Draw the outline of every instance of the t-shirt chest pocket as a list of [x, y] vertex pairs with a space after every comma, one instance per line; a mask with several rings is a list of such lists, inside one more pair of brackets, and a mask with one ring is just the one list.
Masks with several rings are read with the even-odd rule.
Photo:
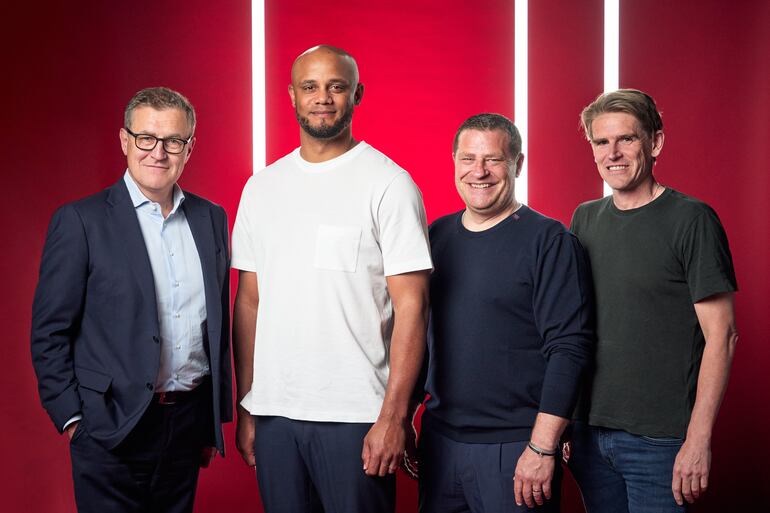
[[321, 269], [348, 272], [352, 273], [356, 272], [362, 231], [361, 226], [318, 225], [314, 263], [314, 267]]

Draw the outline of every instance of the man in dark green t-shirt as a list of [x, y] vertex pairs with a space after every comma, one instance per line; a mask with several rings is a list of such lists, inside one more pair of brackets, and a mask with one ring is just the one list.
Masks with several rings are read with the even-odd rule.
[[662, 122], [653, 99], [641, 91], [626, 89], [600, 95], [580, 116], [600, 175], [613, 191], [611, 196], [578, 206], [570, 226], [590, 256], [597, 303], [597, 344], [595, 365], [574, 430], [571, 468], [581, 489], [587, 512], [639, 512], [682, 511], [708, 488], [712, 428], [727, 384], [737, 334], [734, 323], [733, 295], [737, 287], [726, 235], [715, 212], [706, 204], [659, 184], [652, 171], [663, 146]]

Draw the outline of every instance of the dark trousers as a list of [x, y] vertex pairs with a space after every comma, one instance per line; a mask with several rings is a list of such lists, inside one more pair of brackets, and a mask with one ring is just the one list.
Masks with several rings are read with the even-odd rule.
[[212, 444], [213, 436], [211, 390], [210, 383], [204, 382], [184, 401], [171, 405], [151, 404], [130, 434], [113, 450], [106, 449], [88, 435], [86, 418], [79, 424], [70, 444], [76, 503], [79, 513], [179, 513], [192, 511], [202, 451], [204, 447]]
[[361, 456], [364, 439], [372, 424], [360, 423], [310, 422], [293, 420], [282, 417], [256, 416], [255, 450], [257, 478], [265, 513], [392, 513], [395, 509], [395, 474], [384, 477], [370, 477], [365, 475]]
[[518, 507], [515, 502], [513, 479], [517, 462], [527, 445], [527, 441], [500, 443], [465, 443], [452, 440], [430, 429], [423, 428], [420, 435], [419, 450], [420, 479], [419, 484], [419, 513], [469, 513], [558, 512], [560, 508], [560, 496], [562, 473], [561, 465], [557, 461], [552, 482], [552, 497], [541, 506], [531, 509], [524, 504]]

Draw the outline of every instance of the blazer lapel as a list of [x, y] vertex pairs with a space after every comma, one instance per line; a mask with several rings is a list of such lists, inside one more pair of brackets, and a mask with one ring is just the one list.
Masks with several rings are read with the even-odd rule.
[[182, 204], [188, 224], [197, 248], [202, 267], [207, 318], [207, 336], [203, 339], [207, 344], [212, 367], [219, 364], [213, 359], [218, 359], [219, 349], [219, 336], [222, 320], [220, 308], [220, 288], [217, 281], [216, 257], [217, 247], [214, 237], [214, 229], [209, 208], [205, 205], [200, 204], [192, 195], [188, 194]]
[[112, 216], [115, 232], [123, 241], [127, 263], [136, 278], [144, 299], [152, 316], [156, 331], [158, 328], [158, 312], [154, 279], [148, 254], [145, 243], [133, 204], [123, 178], [121, 178], [110, 190], [107, 200], [109, 206], [108, 213]]

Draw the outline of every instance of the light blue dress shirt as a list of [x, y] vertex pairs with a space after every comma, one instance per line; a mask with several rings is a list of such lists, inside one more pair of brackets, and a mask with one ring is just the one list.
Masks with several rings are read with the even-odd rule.
[[196, 245], [183, 209], [179, 208], [185, 197], [180, 187], [175, 183], [173, 193], [173, 207], [168, 216], [164, 218], [159, 204], [151, 201], [141, 192], [127, 170], [124, 179], [133, 203], [150, 260], [156, 293], [161, 344], [160, 367], [155, 386], [156, 392], [171, 391], [189, 391], [195, 388], [210, 371], [208, 358], [204, 349], [204, 338], [206, 334], [206, 309], [202, 267]]
[[[161, 344], [160, 368], [155, 385], [155, 391], [191, 391], [210, 373], [209, 361], [203, 346], [203, 339], [206, 335], [206, 311], [202, 267], [196, 246], [181, 204], [185, 197], [181, 189], [175, 184], [173, 194], [173, 207], [167, 218], [163, 218], [160, 205], [152, 202], [140, 191], [127, 170], [124, 177], [141, 229], [151, 265], [156, 294]], [[67, 421], [62, 429], [83, 418], [79, 412]]]

